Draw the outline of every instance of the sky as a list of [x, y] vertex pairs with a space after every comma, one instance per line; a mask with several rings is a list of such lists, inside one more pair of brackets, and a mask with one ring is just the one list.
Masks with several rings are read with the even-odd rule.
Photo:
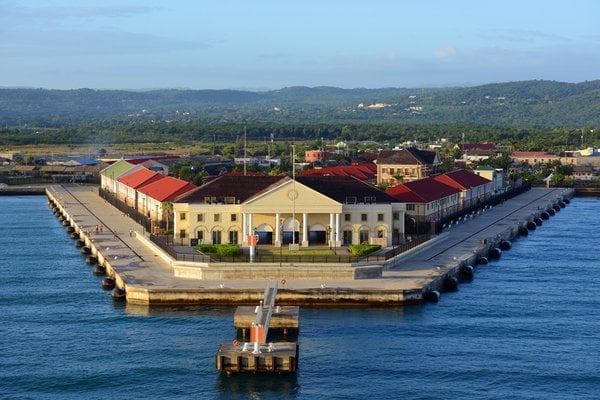
[[270, 90], [293, 86], [331, 86], [350, 88], [469, 86], [489, 83], [538, 79], [572, 82], [600, 79], [600, 0], [359, 0], [243, 0], [117, 0], [41, 1], [0, 0], [0, 87], [37, 87], [53, 89], [146, 89], [169, 88]]

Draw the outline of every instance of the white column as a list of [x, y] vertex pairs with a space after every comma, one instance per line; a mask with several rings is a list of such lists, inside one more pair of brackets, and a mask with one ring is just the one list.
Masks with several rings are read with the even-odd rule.
[[307, 224], [308, 214], [303, 212], [302, 217], [302, 246], [307, 248], [308, 244], [308, 222]]
[[341, 214], [336, 212], [335, 217], [335, 233], [336, 231], [335, 238], [335, 246], [339, 247], [340, 245], [341, 247]]
[[280, 234], [281, 236], [281, 218], [280, 213], [276, 213], [275, 218], [276, 218], [275, 229], [275, 246], [280, 248], [281, 244], [282, 246]]
[[330, 229], [329, 232], [329, 247], [334, 246], [334, 237], [336, 228], [335, 225], [335, 215], [334, 213], [330, 213], [329, 218], [329, 225]]
[[248, 235], [247, 224], [247, 215], [246, 213], [242, 213], [242, 244], [243, 246], [247, 246], [247, 239]]
[[179, 233], [177, 228], [178, 214], [177, 212], [173, 211], [173, 235], [174, 239], [177, 238]]
[[248, 227], [249, 235], [253, 235], [255, 234], [254, 230], [253, 213], [249, 213], [251, 214], [248, 214]]

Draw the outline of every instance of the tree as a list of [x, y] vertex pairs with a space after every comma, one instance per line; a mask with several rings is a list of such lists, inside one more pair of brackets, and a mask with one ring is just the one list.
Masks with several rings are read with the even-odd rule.
[[551, 186], [556, 187], [568, 187], [572, 186], [572, 180], [571, 178], [559, 173], [554, 173], [551, 179]]
[[166, 231], [170, 231], [170, 222], [172, 218], [173, 214], [173, 204], [170, 202], [162, 202], [161, 205], [162, 210], [163, 214], [163, 219], [167, 220], [166, 221]]

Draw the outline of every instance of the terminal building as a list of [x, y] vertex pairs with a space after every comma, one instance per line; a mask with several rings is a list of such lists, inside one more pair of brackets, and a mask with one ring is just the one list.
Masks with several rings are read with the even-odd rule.
[[384, 247], [404, 241], [404, 206], [376, 187], [352, 177], [326, 176], [301, 176], [294, 179], [287, 176], [240, 176], [224, 175], [175, 199], [173, 203], [175, 242], [184, 244], [199, 243], [231, 243], [245, 245], [250, 235], [258, 235], [258, 244], [272, 245], [277, 247], [290, 244], [305, 247], [316, 245], [341, 246], [364, 243], [380, 244]]

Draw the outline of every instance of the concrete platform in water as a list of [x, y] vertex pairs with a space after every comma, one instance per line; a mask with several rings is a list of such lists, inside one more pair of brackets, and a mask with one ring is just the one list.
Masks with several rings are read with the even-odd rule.
[[217, 370], [230, 373], [237, 372], [267, 373], [291, 373], [296, 372], [298, 365], [298, 345], [294, 342], [287, 342], [267, 343], [261, 346], [260, 354], [254, 354], [252, 343], [237, 343], [223, 344], [219, 347], [216, 357], [216, 362]]
[[[276, 306], [273, 311], [270, 321], [270, 329], [281, 330], [286, 331], [299, 329], [299, 306]], [[234, 315], [234, 328], [241, 330], [249, 330], [256, 317], [256, 307], [252, 306], [238, 306]]]
[[[366, 279], [334, 278], [330, 277], [314, 278], [280, 276], [277, 281], [286, 280], [285, 286], [278, 295], [278, 305], [327, 305], [336, 306], [359, 305], [393, 306], [423, 302], [427, 291], [443, 289], [443, 282], [449, 276], [456, 276], [464, 264], [475, 265], [478, 257], [486, 255], [490, 248], [497, 247], [502, 240], [510, 240], [517, 235], [520, 227], [560, 201], [573, 195], [573, 190], [561, 189], [533, 188], [527, 192], [461, 222], [429, 242], [380, 265], [382, 272], [379, 278]], [[71, 185], [57, 185], [47, 189], [47, 195], [74, 228], [76, 232], [116, 282], [117, 287], [125, 289], [127, 302], [131, 304], [162, 305], [173, 304], [256, 304], [262, 299], [265, 279], [191, 279], [174, 276], [175, 261], [155, 246], [150, 246], [142, 227], [102, 199], [94, 188]], [[95, 230], [95, 226], [105, 227], [99, 232]], [[239, 267], [247, 271], [247, 265]]]

